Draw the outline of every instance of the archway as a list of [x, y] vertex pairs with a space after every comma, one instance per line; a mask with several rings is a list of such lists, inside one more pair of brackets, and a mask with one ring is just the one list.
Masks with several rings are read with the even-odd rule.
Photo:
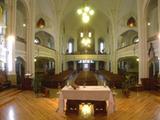
[[134, 30], [128, 30], [126, 31], [120, 35], [120, 39], [118, 41], [118, 48], [128, 47], [127, 46], [137, 43], [138, 42], [139, 42], [138, 36], [138, 32]]
[[[17, 80], [17, 86], [21, 88], [22, 81], [24, 78], [24, 76], [28, 62], [27, 64], [27, 46], [28, 42], [27, 40], [27, 36], [28, 28], [27, 30], [28, 24], [28, 20], [27, 16], [28, 18], [27, 9], [27, 4], [25, 0], [24, 1], [22, 0], [17, 0], [16, 7], [16, 34], [15, 49], [16, 49], [15, 52], [15, 56], [17, 57], [16, 60], [15, 65]], [[26, 59], [26, 61], [23, 60]]]
[[41, 57], [36, 57], [35, 60], [35, 76], [41, 76], [42, 78], [47, 77], [46, 80], [47, 78], [50, 79], [50, 77], [54, 75], [55, 73], [55, 60], [53, 58]]
[[117, 65], [118, 69], [118, 73], [125, 76], [129, 79], [136, 84], [138, 84], [138, 78], [139, 70], [138, 72], [139, 68], [139, 61], [138, 57], [134, 56], [128, 56], [130, 57], [126, 57], [120, 58], [118, 60], [118, 67]]
[[36, 33], [35, 36], [35, 42], [36, 44], [36, 39], [39, 40], [39, 45], [41, 45], [45, 47], [47, 47], [51, 49], [55, 49], [54, 37], [50, 34], [44, 31], [40, 31]]
[[147, 37], [150, 38], [157, 34], [158, 32], [158, 0], [149, 0], [148, 5], [146, 8], [146, 15], [147, 29]]
[[15, 69], [16, 67], [16, 72], [17, 84], [18, 88], [20, 88], [21, 90], [22, 86], [22, 82], [24, 81], [25, 77], [25, 62], [23, 58], [19, 57], [17, 57], [16, 60]]

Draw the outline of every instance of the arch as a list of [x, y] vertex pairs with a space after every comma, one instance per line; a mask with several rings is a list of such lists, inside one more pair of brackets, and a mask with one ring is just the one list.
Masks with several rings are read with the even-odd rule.
[[135, 84], [138, 84], [138, 80], [139, 66], [139, 62], [137, 61], [139, 61], [138, 57], [134, 56], [128, 56], [130, 57], [125, 57], [119, 58], [117, 62], [118, 64], [117, 68], [118, 66], [118, 73], [123, 75], [127, 75], [131, 80], [132, 78], [134, 83], [135, 81]]
[[157, 34], [158, 32], [158, 0], [151, 0], [148, 5], [147, 10], [146, 16], [147, 26], [147, 32], [148, 38], [153, 37], [153, 35]]
[[23, 58], [19, 56], [17, 58], [16, 56], [16, 61], [15, 68], [16, 72], [17, 84], [18, 88], [22, 89], [22, 84], [25, 78], [25, 70], [26, 64]]
[[137, 40], [138, 38], [138, 32], [134, 30], [130, 29], [131, 30], [128, 30], [124, 32], [120, 35], [120, 38], [118, 42], [118, 48], [122, 48], [133, 44], [139, 41]]
[[67, 44], [67, 51], [66, 52], [70, 54], [74, 52], [74, 38], [70, 37]]
[[105, 39], [102, 37], [101, 36], [98, 40], [98, 53], [101, 54], [105, 53]]
[[[31, 21], [29, 21], [30, 19], [30, 14], [29, 9], [30, 11], [29, 5], [27, 1], [28, 0], [18, 0], [15, 2], [19, 3], [18, 2], [22, 4], [24, 8], [26, 16], [26, 25], [29, 25]], [[28, 28], [30, 26], [25, 27], [27, 28], [27, 29], [26, 33], [28, 34], [29, 33], [29, 29]]]
[[46, 75], [54, 75], [55, 73], [55, 59], [47, 57], [35, 57], [35, 61], [34, 59], [35, 63], [35, 74], [38, 75], [42, 75], [44, 77]]
[[39, 31], [35, 33], [35, 38], [39, 39], [40, 43], [39, 44], [46, 47], [53, 49], [55, 49], [55, 44], [54, 37], [49, 33], [45, 31]]
[[[28, 21], [29, 13], [28, 4], [26, 0], [17, 0], [16, 3], [16, 41], [15, 45], [16, 44], [15, 48], [19, 51], [21, 51], [21, 53], [17, 52], [15, 56], [19, 56], [16, 58], [20, 61], [22, 61], [27, 58], [28, 59], [27, 57], [28, 51], [27, 52], [29, 40], [27, 35], [28, 35], [30, 31], [29, 31], [28, 27], [29, 25]], [[22, 84], [22, 79], [24, 79], [24, 76], [20, 76], [20, 78], [17, 78], [17, 84], [18, 86]], [[20, 69], [26, 69], [24, 65], [22, 63], [16, 63], [16, 66], [14, 67], [17, 67], [17, 64], [22, 68]], [[19, 77], [18, 73], [16, 73], [17, 75], [17, 77]], [[20, 59], [21, 57], [22, 59]], [[23, 58], [22, 57], [23, 55]]]
[[22, 41], [26, 41], [26, 37], [27, 33], [26, 35], [27, 31], [26, 27], [27, 21], [27, 17], [26, 19], [27, 14], [26, 9], [24, 4], [21, 0], [17, 0], [16, 7], [16, 34], [17, 40]]

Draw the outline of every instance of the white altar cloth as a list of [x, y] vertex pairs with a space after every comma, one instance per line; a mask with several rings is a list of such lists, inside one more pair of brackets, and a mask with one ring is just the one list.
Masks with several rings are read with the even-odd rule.
[[84, 86], [78, 86], [80, 87], [75, 90], [76, 89], [74, 89], [70, 86], [66, 86], [61, 90], [59, 98], [59, 110], [57, 110], [61, 113], [63, 113], [65, 108], [65, 100], [69, 99], [72, 100], [87, 100], [102, 101], [106, 101], [107, 103], [107, 113], [109, 114], [114, 112], [115, 110], [115, 104], [113, 96], [111, 91], [109, 87], [107, 85], [106, 87], [102, 86], [88, 86], [82, 87]]

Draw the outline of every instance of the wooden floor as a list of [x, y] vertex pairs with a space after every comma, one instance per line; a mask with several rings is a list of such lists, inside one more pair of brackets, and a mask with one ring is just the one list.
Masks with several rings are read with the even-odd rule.
[[[135, 93], [137, 92], [132, 92], [130, 97], [126, 98], [122, 95], [120, 90], [116, 96], [116, 107], [117, 105], [116, 112], [108, 116], [104, 115], [93, 115], [86, 118], [85, 116], [77, 115], [73, 115], [67, 116], [60, 114], [56, 112], [58, 105], [58, 99], [54, 98], [49, 98], [39, 97], [37, 98], [33, 92], [29, 91], [26, 91], [16, 94], [15, 98], [0, 107], [0, 120], [86, 120], [84, 119], [91, 120], [160, 120], [160, 92], [146, 92], [146, 91]], [[1, 96], [3, 94], [1, 93], [0, 93]]]

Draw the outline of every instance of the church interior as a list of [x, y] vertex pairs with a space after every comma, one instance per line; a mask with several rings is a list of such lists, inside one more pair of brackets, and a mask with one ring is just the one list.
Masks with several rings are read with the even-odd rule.
[[160, 120], [160, 0], [0, 0], [0, 120], [97, 120]]

